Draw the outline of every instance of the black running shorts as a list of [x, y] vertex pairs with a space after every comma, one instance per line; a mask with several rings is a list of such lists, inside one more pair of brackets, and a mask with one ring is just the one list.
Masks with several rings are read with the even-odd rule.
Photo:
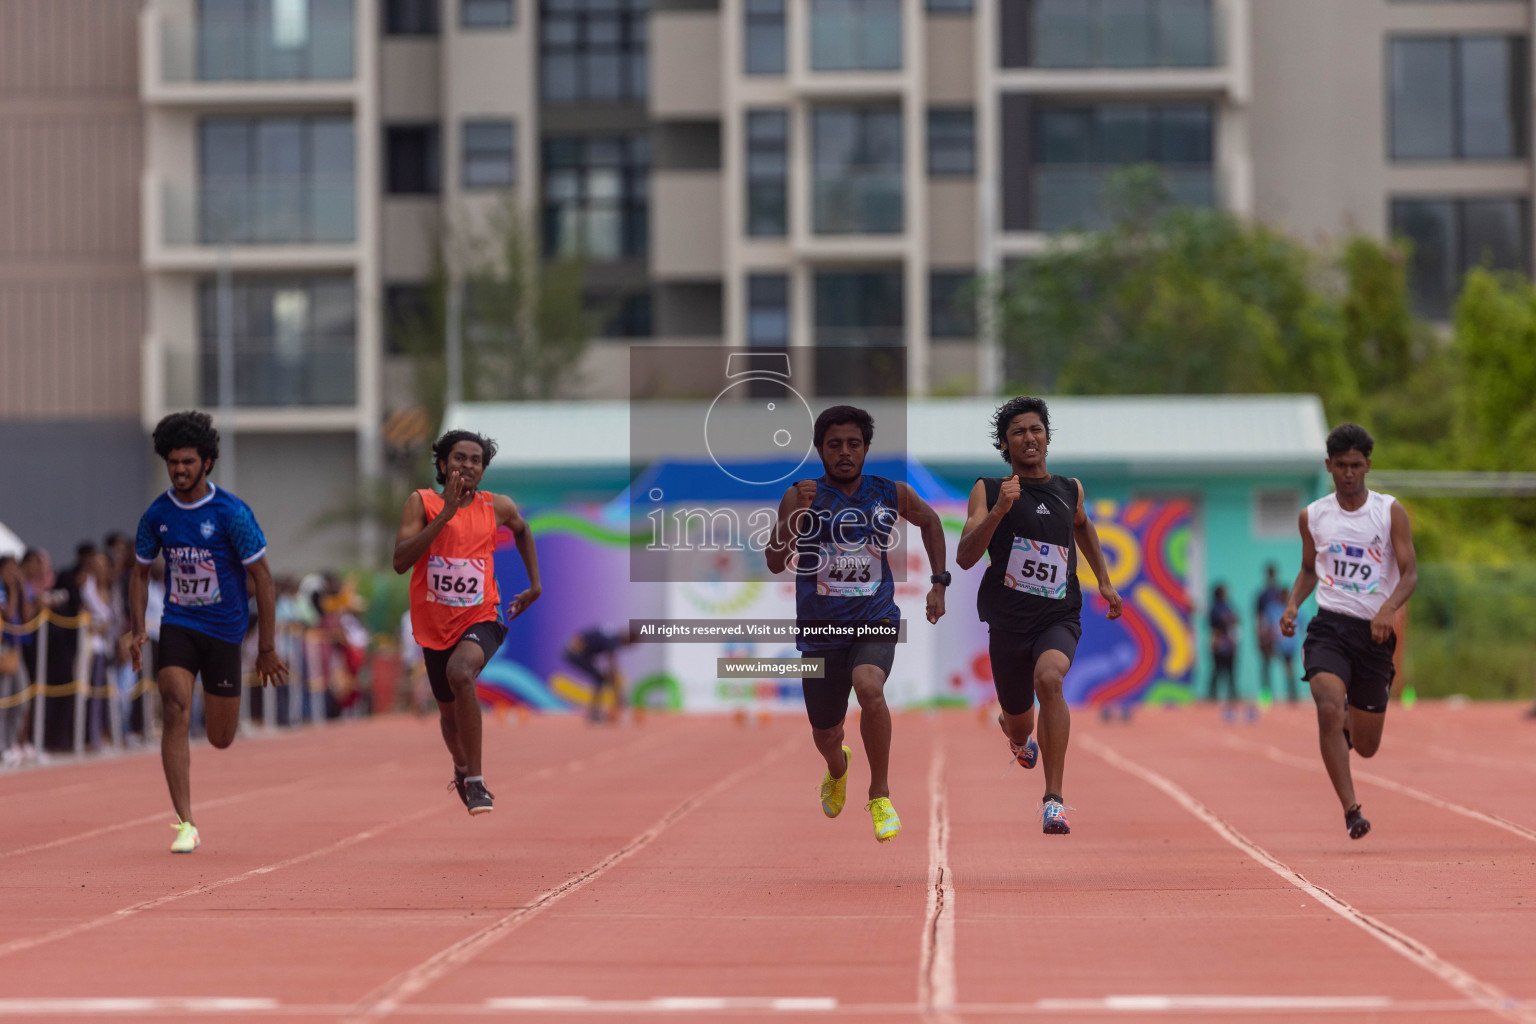
[[989, 636], [989, 654], [995, 688], [1000, 705], [1010, 715], [1021, 715], [1033, 708], [1035, 700], [1033, 676], [1036, 664], [1046, 650], [1061, 651], [1072, 662], [1081, 633], [1080, 622], [1061, 620], [1036, 633], [1024, 634], [992, 630]]
[[157, 653], [157, 671], [170, 667], [183, 669], [201, 678], [205, 694], [223, 697], [238, 697], [241, 691], [242, 669], [240, 644], [218, 639], [197, 631], [175, 625], [166, 624], [161, 627]]
[[802, 678], [803, 694], [809, 720], [813, 728], [825, 730], [837, 727], [844, 720], [853, 686], [852, 672], [857, 665], [869, 665], [878, 668], [884, 678], [888, 676], [894, 660], [895, 644], [890, 642], [856, 642], [842, 648], [803, 652], [802, 659], [824, 658], [824, 674], [822, 678]]
[[423, 658], [434, 697], [441, 703], [451, 703], [456, 699], [448, 679], [448, 664], [454, 650], [466, 641], [475, 643], [484, 651], [486, 663], [492, 660], [505, 638], [508, 629], [498, 621], [488, 620], [469, 626], [452, 649], [441, 650], [423, 647]]
[[1303, 649], [1303, 679], [1309, 681], [1318, 673], [1337, 675], [1345, 684], [1349, 705], [1365, 712], [1379, 713], [1386, 712], [1395, 671], [1394, 656], [1397, 640], [1395, 631], [1384, 644], [1372, 640], [1369, 620], [1320, 609], [1318, 613], [1308, 624]]

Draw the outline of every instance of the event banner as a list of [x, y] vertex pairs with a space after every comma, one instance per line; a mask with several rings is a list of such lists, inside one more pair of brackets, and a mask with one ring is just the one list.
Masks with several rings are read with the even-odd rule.
[[[643, 707], [696, 711], [789, 711], [803, 708], [798, 677], [721, 677], [720, 659], [786, 659], [799, 655], [783, 624], [795, 622], [794, 584], [788, 575], [769, 577], [760, 553], [719, 551], [712, 580], [631, 583], [628, 573], [633, 533], [628, 520], [596, 506], [548, 510], [530, 515], [545, 585], [541, 599], [510, 625], [507, 641], [481, 676], [481, 695], [488, 703], [515, 703], [550, 711], [584, 708], [591, 694], [590, 672], [567, 652], [577, 634], [597, 628], [611, 635], [639, 632], [614, 655], [631, 700]], [[1122, 618], [1109, 622], [1092, 573], [1080, 562], [1083, 634], [1065, 689], [1074, 706], [1095, 706], [1188, 700], [1194, 662], [1190, 566], [1194, 506], [1183, 500], [1090, 503], [1113, 583], [1125, 601]], [[924, 618], [929, 570], [923, 545], [912, 527], [901, 550], [906, 578], [894, 584], [904, 627], [885, 694], [893, 707], [972, 706], [993, 701], [987, 629], [976, 617], [976, 591], [984, 565], [962, 572], [952, 565], [966, 509], [958, 503], [935, 506], [943, 519], [954, 582], [945, 595], [945, 615], [934, 625]], [[526, 585], [519, 559], [507, 536], [497, 554], [497, 576], [504, 600]]]

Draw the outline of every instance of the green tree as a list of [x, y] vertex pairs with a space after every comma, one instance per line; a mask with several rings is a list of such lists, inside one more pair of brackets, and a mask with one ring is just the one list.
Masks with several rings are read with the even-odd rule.
[[1461, 455], [1466, 468], [1507, 471], [1536, 469], [1536, 350], [1536, 290], [1526, 278], [1476, 269], [1469, 273], [1455, 311], [1456, 345], [1461, 364]]

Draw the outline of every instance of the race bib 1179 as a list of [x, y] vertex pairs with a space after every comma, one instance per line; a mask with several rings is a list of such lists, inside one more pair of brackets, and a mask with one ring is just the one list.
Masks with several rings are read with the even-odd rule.
[[1321, 575], [1321, 580], [1325, 586], [1344, 592], [1364, 594], [1375, 594], [1380, 590], [1384, 555], [1383, 549], [1354, 546], [1346, 543], [1330, 543], [1322, 559], [1327, 571]]

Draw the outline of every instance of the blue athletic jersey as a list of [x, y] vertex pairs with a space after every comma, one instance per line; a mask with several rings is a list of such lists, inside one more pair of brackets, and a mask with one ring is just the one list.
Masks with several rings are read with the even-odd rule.
[[[821, 479], [810, 510], [815, 516], [815, 530], [800, 539], [796, 592], [797, 622], [803, 626], [808, 622], [899, 622], [900, 614], [894, 598], [894, 583], [887, 553], [898, 539], [892, 534], [898, 523], [896, 483], [886, 478], [864, 475], [857, 491], [850, 497]], [[850, 638], [798, 637], [797, 648], [802, 651], [837, 649], [854, 641]]]
[[237, 497], [210, 484], [210, 495], [191, 505], [180, 504], [169, 491], [156, 498], [138, 523], [135, 557], [146, 566], [162, 553], [166, 561], [166, 602], [162, 624], [180, 626], [222, 640], [238, 643], [245, 638], [249, 616], [245, 567], [263, 557], [267, 542], [250, 508]]

